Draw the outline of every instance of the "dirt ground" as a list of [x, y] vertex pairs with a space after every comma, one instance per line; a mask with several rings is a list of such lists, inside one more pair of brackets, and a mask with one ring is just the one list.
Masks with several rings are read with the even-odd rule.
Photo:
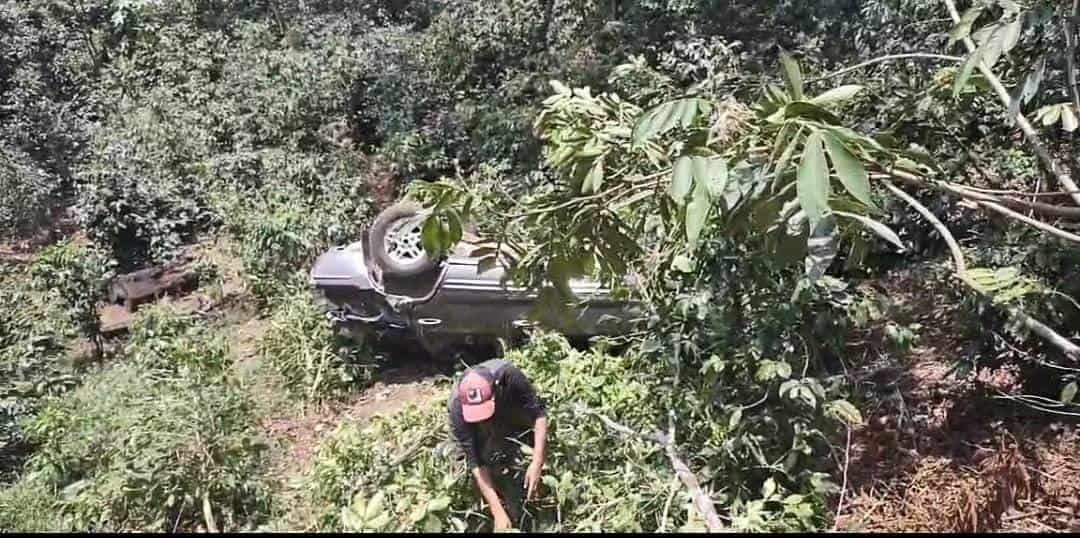
[[351, 422], [362, 423], [378, 415], [391, 415], [411, 405], [438, 405], [446, 396], [447, 387], [438, 385], [443, 376], [420, 363], [405, 362], [402, 366], [380, 372], [380, 381], [344, 401], [325, 404], [296, 415], [279, 416], [265, 420], [262, 425], [266, 436], [282, 444], [284, 450], [273, 465], [274, 473], [285, 481], [304, 474], [322, 441], [342, 423]]
[[[864, 409], [865, 425], [853, 431], [847, 452], [846, 487], [836, 523], [837, 530], [876, 532], [1080, 532], [1080, 433], [1075, 426], [1016, 411], [1018, 405], [989, 398], [995, 388], [1007, 393], [1019, 389], [1019, 371], [1013, 366], [986, 367], [960, 379], [949, 372], [955, 360], [968, 351], [958, 315], [940, 290], [928, 290], [925, 279], [912, 272], [894, 274], [878, 283], [879, 290], [889, 295], [909, 319], [922, 324], [919, 343], [903, 358], [870, 348], [863, 349], [865, 358], [850, 371], [870, 408]], [[866, 341], [881, 340], [871, 333]]]

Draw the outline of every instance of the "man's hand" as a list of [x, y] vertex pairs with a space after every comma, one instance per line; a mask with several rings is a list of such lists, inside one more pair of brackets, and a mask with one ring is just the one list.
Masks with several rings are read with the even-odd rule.
[[493, 511], [494, 528], [495, 532], [511, 530], [512, 528], [512, 523], [506, 513], [500, 510], [501, 511]]
[[532, 500], [538, 489], [541, 479], [543, 462], [534, 459], [527, 469], [525, 476], [525, 481], [524, 486], [526, 490], [526, 500]]

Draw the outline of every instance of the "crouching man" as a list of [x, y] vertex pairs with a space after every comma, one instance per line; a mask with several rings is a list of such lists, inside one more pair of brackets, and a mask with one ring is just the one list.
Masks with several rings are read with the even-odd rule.
[[[491, 359], [468, 369], [452, 393], [449, 402], [449, 419], [454, 438], [464, 457], [478, 489], [490, 508], [495, 530], [508, 530], [521, 522], [521, 488], [525, 489], [525, 500], [531, 499], [539, 486], [546, 453], [547, 419], [545, 406], [539, 399], [529, 380], [520, 369], [503, 359]], [[503, 479], [505, 474], [510, 474], [518, 455], [516, 439], [528, 443], [527, 432], [532, 429], [532, 459], [523, 477], [511, 475], [509, 485]], [[504, 484], [502, 488], [496, 488], [496, 482]]]

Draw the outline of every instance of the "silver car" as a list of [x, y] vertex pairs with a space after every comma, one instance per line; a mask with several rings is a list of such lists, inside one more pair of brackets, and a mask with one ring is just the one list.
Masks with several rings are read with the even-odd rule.
[[527, 328], [540, 325], [555, 330], [578, 342], [593, 336], [621, 334], [638, 317], [640, 310], [635, 303], [614, 298], [610, 290], [590, 280], [570, 281], [571, 290], [580, 303], [562, 311], [539, 311], [536, 294], [507, 281], [505, 268], [500, 263], [483, 263], [475, 253], [481, 247], [467, 237], [442, 259], [431, 260], [421, 245], [421, 230], [425, 216], [421, 206], [405, 201], [383, 211], [357, 242], [332, 248], [318, 258], [311, 272], [310, 282], [325, 300], [328, 315], [339, 324], [383, 337], [413, 339], [436, 358], [454, 358], [459, 351], [495, 344], [498, 340], [515, 341]]

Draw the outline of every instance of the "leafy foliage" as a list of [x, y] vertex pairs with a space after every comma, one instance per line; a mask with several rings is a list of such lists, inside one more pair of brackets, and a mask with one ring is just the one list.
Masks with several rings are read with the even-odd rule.
[[30, 273], [34, 280], [34, 286], [41, 292], [58, 296], [67, 307], [67, 315], [83, 334], [97, 343], [100, 330], [100, 320], [97, 308], [105, 295], [107, 281], [111, 274], [111, 268], [108, 258], [93, 246], [70, 240], [46, 248], [41, 252], [31, 268]]
[[305, 286], [295, 289], [274, 305], [274, 315], [270, 319], [270, 329], [259, 345], [261, 357], [284, 379], [284, 387], [296, 396], [312, 402], [357, 390], [372, 380], [374, 367], [371, 351], [337, 334], [326, 319], [312, 306], [310, 292]]
[[[124, 352], [127, 360], [107, 367], [66, 397], [50, 403], [29, 425], [28, 432], [39, 448], [30, 461], [31, 470], [12, 491], [0, 494], [1, 511], [32, 528], [116, 530], [155, 529], [163, 531], [193, 529], [241, 529], [265, 510], [265, 487], [258, 481], [259, 450], [250, 425], [250, 405], [242, 391], [226, 376], [229, 352], [223, 340], [187, 319], [154, 309], [141, 317]], [[44, 522], [22, 512], [44, 505], [51, 506]], [[30, 503], [15, 505], [27, 491], [35, 492]]]
[[[760, 484], [743, 483], [743, 474], [732, 474], [722, 447], [739, 450], [744, 436], [733, 434], [746, 426], [738, 420], [709, 422], [689, 419], [695, 414], [682, 406], [700, 404], [706, 395], [690, 385], [682, 387], [690, 396], [671, 390], [652, 360], [608, 355], [598, 350], [587, 353], [572, 350], [560, 336], [537, 336], [525, 349], [508, 355], [542, 390], [551, 419], [548, 461], [540, 500], [529, 506], [541, 529], [566, 531], [609, 530], [644, 531], [683, 526], [695, 518], [689, 499], [674, 479], [663, 452], [650, 442], [632, 438], [614, 442], [613, 435], [590, 411], [618, 418], [623, 424], [648, 434], [663, 423], [666, 405], [678, 406], [677, 415], [689, 421], [680, 425], [680, 447], [693, 447], [693, 464], [710, 468], [707, 485], [728, 502], [738, 496], [750, 503], [736, 511], [732, 525], [738, 529], [814, 528], [813, 507], [820, 497], [810, 489], [789, 490], [790, 483], [770, 480], [762, 498]], [[377, 419], [363, 429], [350, 424], [342, 427], [321, 451], [311, 477], [309, 494], [319, 516], [309, 524], [319, 529], [376, 529], [388, 531], [483, 530], [491, 524], [479, 516], [479, 499], [462, 467], [445, 448], [448, 437], [443, 406], [426, 410], [414, 409], [387, 419]], [[664, 501], [670, 495], [679, 496], [674, 508], [665, 514]], [[586, 446], [609, 446], [610, 451], [580, 450]], [[764, 414], [747, 416], [746, 424], [756, 424]], [[762, 441], [775, 448], [786, 446], [786, 441]], [[821, 485], [822, 475], [811, 475]]]

